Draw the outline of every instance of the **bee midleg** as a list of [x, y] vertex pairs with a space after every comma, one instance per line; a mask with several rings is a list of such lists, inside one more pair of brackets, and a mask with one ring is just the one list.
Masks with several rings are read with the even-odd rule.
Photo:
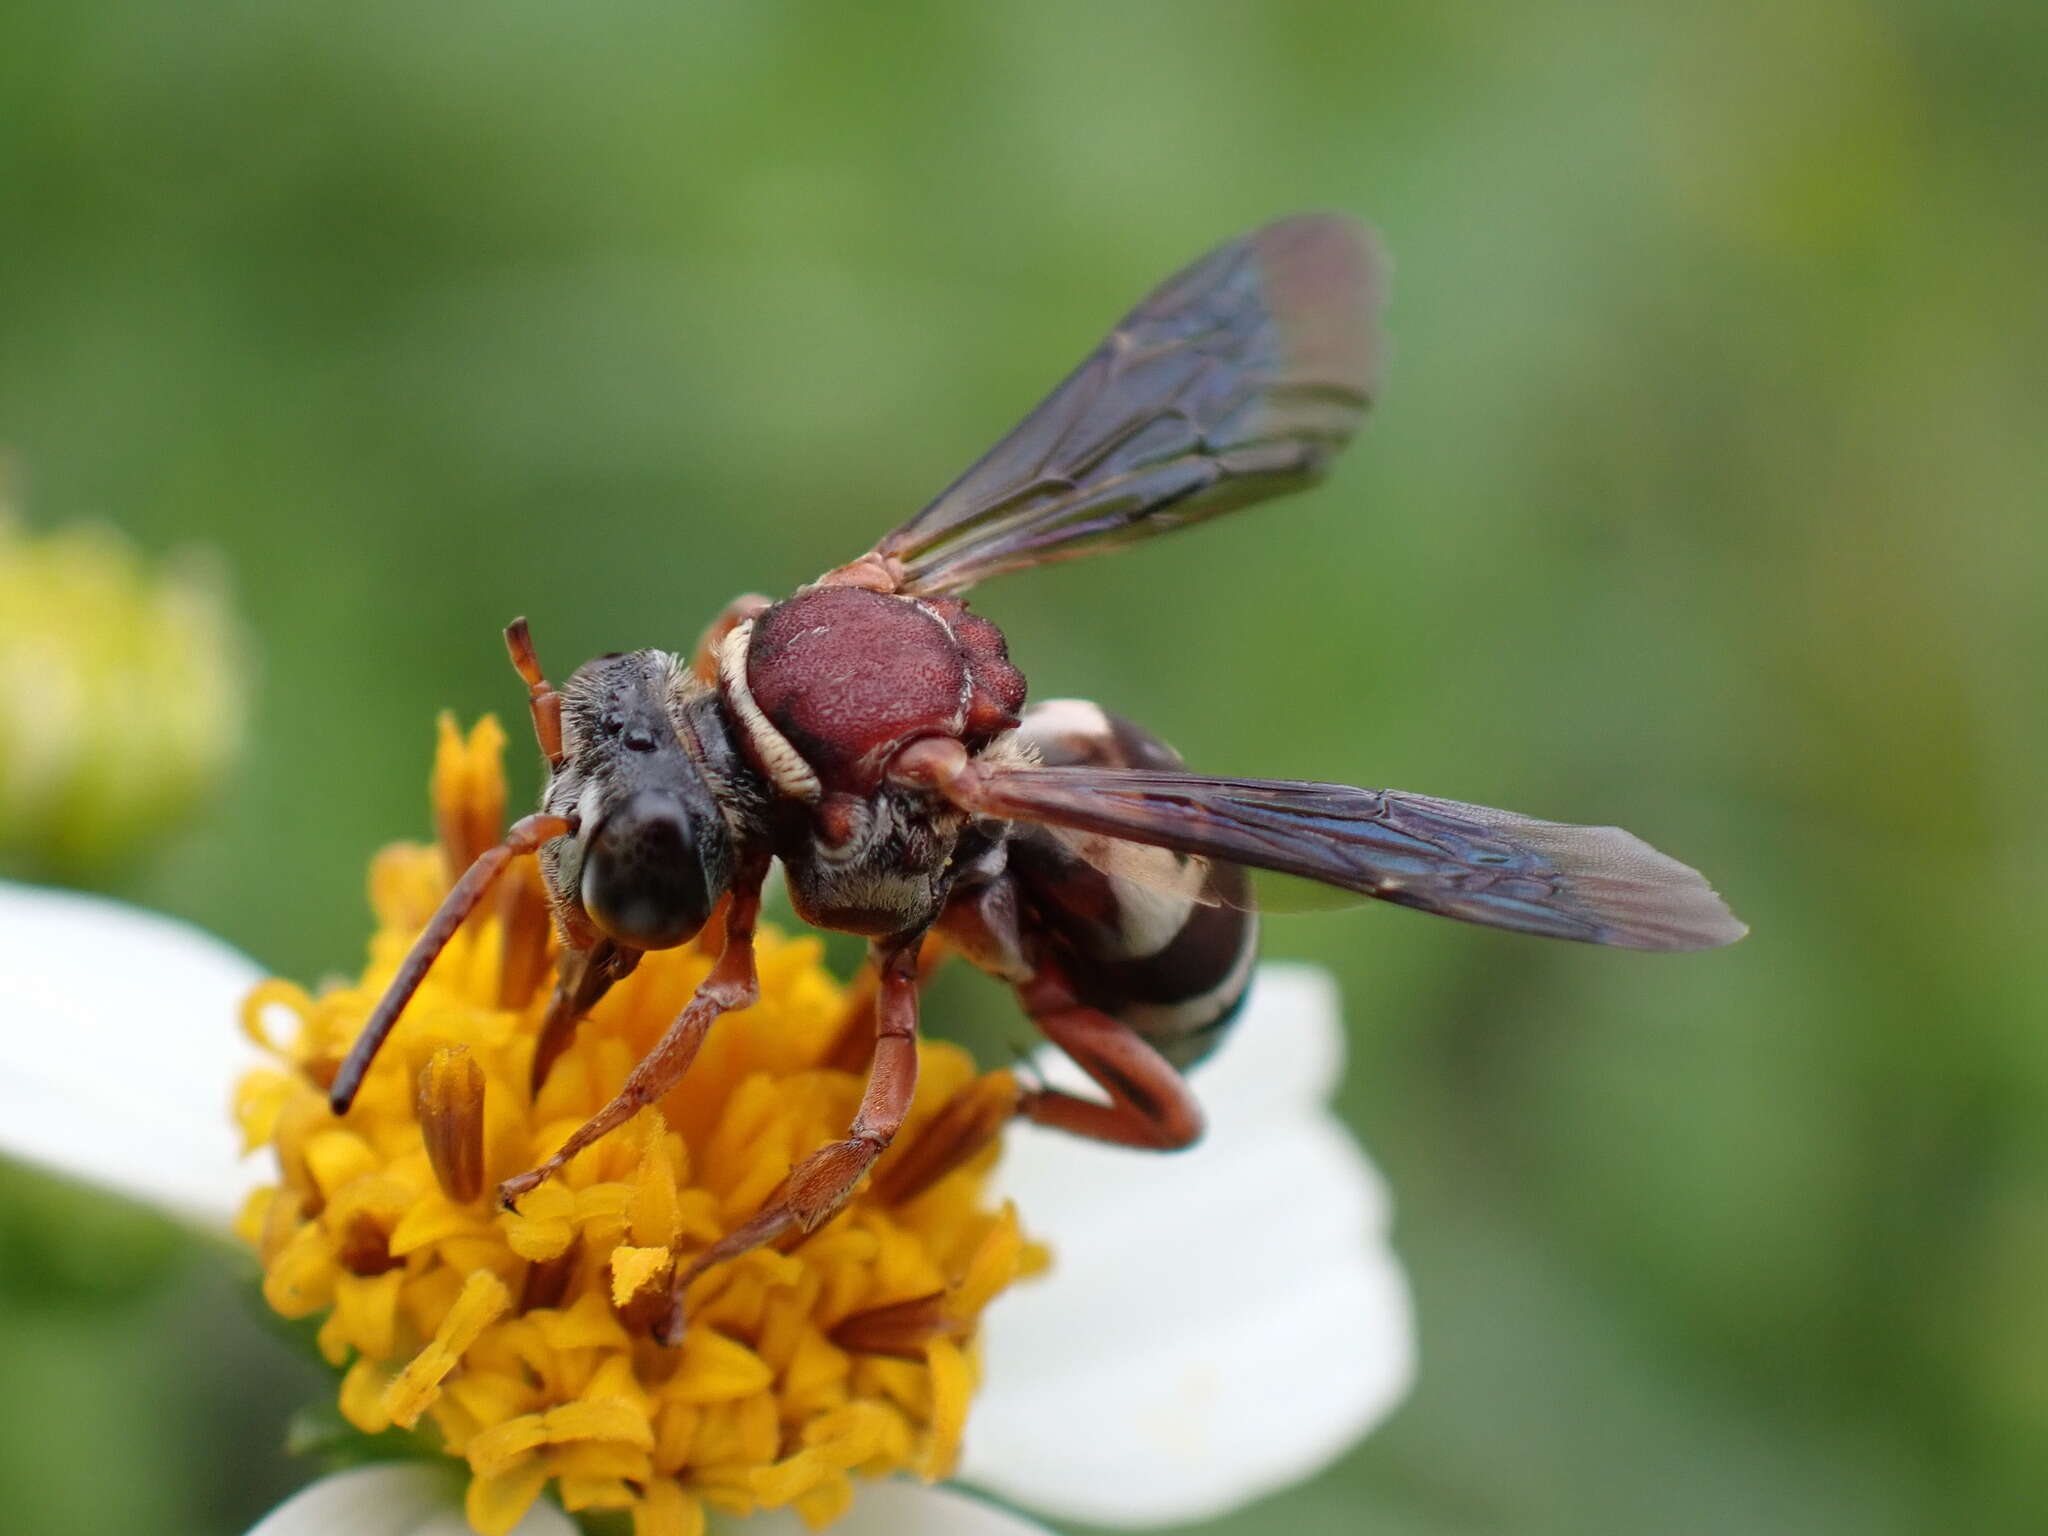
[[[1244, 870], [1230, 865], [1205, 866], [1161, 850], [1108, 842], [1092, 849], [1048, 828], [1018, 826], [1010, 837], [1007, 865], [1042, 951], [1055, 958], [1077, 1003], [1101, 1011], [1131, 1028], [1176, 1068], [1189, 1068], [1212, 1052], [1241, 1010], [1257, 955], [1258, 923]], [[1019, 733], [1050, 764], [1175, 769], [1185, 766], [1174, 749], [1142, 728], [1085, 701], [1056, 699], [1025, 711]]]
[[[876, 1039], [874, 1022], [884, 979], [880, 968], [866, 965], [846, 987], [840, 1024], [832, 1042], [819, 1060], [819, 1066], [851, 1073], [865, 1073], [872, 1059]], [[930, 932], [917, 958], [916, 984], [920, 987], [934, 975], [948, 957], [951, 949], [937, 930]]]
[[818, 1149], [795, 1166], [754, 1215], [676, 1269], [672, 1278], [669, 1304], [657, 1335], [667, 1344], [679, 1343], [685, 1323], [683, 1298], [693, 1280], [712, 1266], [729, 1261], [795, 1230], [808, 1233], [831, 1217], [848, 1198], [859, 1181], [890, 1146], [908, 1114], [915, 1095], [919, 1063], [917, 1051], [917, 958], [925, 934], [919, 930], [871, 945], [871, 963], [881, 974], [874, 1024], [876, 1042], [862, 1097], [846, 1138]]

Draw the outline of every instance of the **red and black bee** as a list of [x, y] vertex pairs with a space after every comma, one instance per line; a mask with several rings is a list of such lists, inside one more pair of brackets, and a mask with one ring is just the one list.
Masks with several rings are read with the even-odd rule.
[[989, 575], [1118, 547], [1313, 483], [1357, 429], [1377, 387], [1382, 269], [1367, 235], [1339, 217], [1283, 220], [1214, 251], [1153, 292], [1029, 417], [932, 503], [860, 558], [780, 601], [742, 597], [707, 632], [693, 661], [658, 649], [599, 657], [554, 690], [542, 676], [522, 619], [506, 632], [550, 774], [540, 808], [464, 874], [402, 968], [331, 1087], [334, 1110], [346, 1111], [370, 1061], [440, 949], [511, 857], [537, 852], [564, 949], [560, 978], [536, 1052], [537, 1081], [589, 1007], [647, 951], [687, 943], [722, 909], [724, 952], [702, 987], [615, 1098], [544, 1164], [501, 1187], [509, 1204], [677, 1083], [718, 1015], [755, 999], [752, 935], [770, 862], [780, 858], [796, 911], [809, 924], [868, 936], [876, 975], [875, 1039], [866, 1092], [847, 1137], [804, 1160], [763, 1210], [691, 1269], [828, 1218], [890, 1142], [913, 1099], [919, 952], [932, 934], [1014, 988], [1025, 1011], [1104, 1091], [1100, 1100], [1040, 1088], [1020, 1094], [1022, 1116], [1099, 1140], [1167, 1150], [1195, 1140], [1202, 1116], [1179, 1073], [1213, 1048], [1247, 993], [1258, 929], [1244, 868], [1268, 869], [1464, 921], [1539, 935], [1652, 951], [1725, 945], [1745, 931], [1698, 874], [1616, 828], [1581, 828], [1394, 790], [1193, 775], [1160, 739], [1090, 703], [1062, 700], [1032, 706], [1000, 632], [957, 595]]

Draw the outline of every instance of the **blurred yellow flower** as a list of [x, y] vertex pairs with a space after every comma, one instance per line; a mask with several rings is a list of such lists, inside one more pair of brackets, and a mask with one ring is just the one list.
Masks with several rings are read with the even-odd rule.
[[424, 1422], [471, 1469], [466, 1514], [480, 1533], [508, 1532], [551, 1481], [568, 1510], [630, 1509], [637, 1536], [685, 1536], [703, 1530], [706, 1506], [739, 1513], [790, 1506], [819, 1528], [848, 1509], [857, 1477], [951, 1472], [978, 1372], [976, 1336], [981, 1310], [1012, 1281], [1044, 1263], [1007, 1206], [991, 1208], [984, 1191], [993, 1144], [957, 1165], [943, 1152], [962, 1120], [983, 1124], [1012, 1098], [1007, 1073], [979, 1077], [964, 1051], [923, 1043], [918, 1100], [896, 1148], [838, 1218], [793, 1247], [755, 1251], [701, 1275], [686, 1292], [687, 1335], [675, 1350], [652, 1341], [674, 1266], [753, 1214], [797, 1159], [840, 1134], [860, 1096], [860, 1077], [840, 1064], [854, 1005], [821, 965], [818, 941], [761, 933], [759, 1004], [721, 1022], [680, 1088], [507, 1212], [492, 1202], [497, 1181], [542, 1159], [616, 1089], [707, 973], [712, 957], [695, 947], [652, 953], [594, 1009], [536, 1094], [527, 1087], [553, 943], [533, 883], [509, 880], [501, 908], [472, 922], [440, 959], [345, 1119], [329, 1113], [324, 1087], [419, 930], [478, 840], [495, 841], [503, 812], [502, 731], [487, 718], [465, 739], [444, 718], [434, 797], [443, 846], [386, 848], [370, 869], [378, 929], [364, 976], [315, 998], [283, 980], [262, 983], [244, 1005], [246, 1029], [278, 1062], [241, 1082], [235, 1104], [247, 1147], [273, 1148], [279, 1181], [251, 1195], [238, 1227], [262, 1258], [265, 1300], [284, 1317], [324, 1315], [318, 1343], [343, 1375], [340, 1408], [365, 1433]]
[[247, 694], [245, 647], [218, 580], [197, 565], [150, 570], [131, 543], [109, 527], [80, 526], [32, 536], [19, 527], [0, 480], [0, 862], [58, 871], [91, 865], [130, 848], [175, 817], [233, 761], [242, 744]]

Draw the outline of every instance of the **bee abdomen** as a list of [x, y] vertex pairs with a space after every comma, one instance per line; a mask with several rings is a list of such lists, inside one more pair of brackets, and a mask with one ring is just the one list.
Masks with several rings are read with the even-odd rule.
[[[1131, 844], [1080, 839], [1039, 826], [1017, 827], [1009, 844], [1009, 866], [1078, 999], [1129, 1025], [1178, 1067], [1193, 1065], [1214, 1049], [1243, 1004], [1256, 958], [1258, 925], [1243, 870]], [[1025, 710], [1019, 730], [1048, 764], [1177, 769], [1184, 765], [1177, 752], [1149, 731], [1083, 700], [1051, 700]]]

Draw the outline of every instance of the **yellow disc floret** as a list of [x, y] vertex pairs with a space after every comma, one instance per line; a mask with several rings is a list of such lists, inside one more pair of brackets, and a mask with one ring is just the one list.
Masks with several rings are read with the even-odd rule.
[[329, 1113], [324, 1086], [462, 861], [496, 838], [504, 801], [500, 730], [488, 719], [465, 739], [445, 720], [434, 788], [442, 846], [387, 848], [371, 867], [371, 899], [380, 925], [363, 978], [315, 997], [284, 981], [266, 982], [247, 1000], [245, 1026], [278, 1063], [243, 1080], [235, 1104], [248, 1148], [271, 1147], [279, 1177], [248, 1200], [238, 1228], [262, 1258], [265, 1300], [285, 1317], [323, 1316], [318, 1344], [342, 1376], [341, 1411], [362, 1431], [420, 1425], [471, 1467], [467, 1517], [484, 1536], [509, 1530], [551, 1481], [567, 1509], [630, 1509], [637, 1536], [700, 1532], [706, 1506], [742, 1513], [788, 1505], [821, 1528], [849, 1506], [856, 1479], [904, 1472], [935, 1479], [952, 1469], [977, 1374], [974, 1340], [982, 1308], [1044, 1257], [985, 1195], [994, 1127], [1015, 1096], [1006, 1073], [981, 1076], [957, 1047], [921, 1044], [918, 1099], [896, 1146], [837, 1217], [800, 1242], [752, 1252], [698, 1276], [684, 1297], [688, 1328], [678, 1348], [653, 1340], [676, 1267], [757, 1212], [797, 1160], [843, 1134], [861, 1094], [860, 1074], [845, 1068], [862, 1012], [824, 969], [815, 939], [759, 935], [760, 1002], [721, 1021], [679, 1088], [506, 1212], [495, 1205], [496, 1183], [541, 1161], [613, 1093], [707, 974], [713, 957], [694, 946], [650, 954], [595, 1007], [535, 1093], [528, 1088], [553, 945], [531, 879], [508, 880], [498, 910], [477, 916], [441, 956], [345, 1118]]

